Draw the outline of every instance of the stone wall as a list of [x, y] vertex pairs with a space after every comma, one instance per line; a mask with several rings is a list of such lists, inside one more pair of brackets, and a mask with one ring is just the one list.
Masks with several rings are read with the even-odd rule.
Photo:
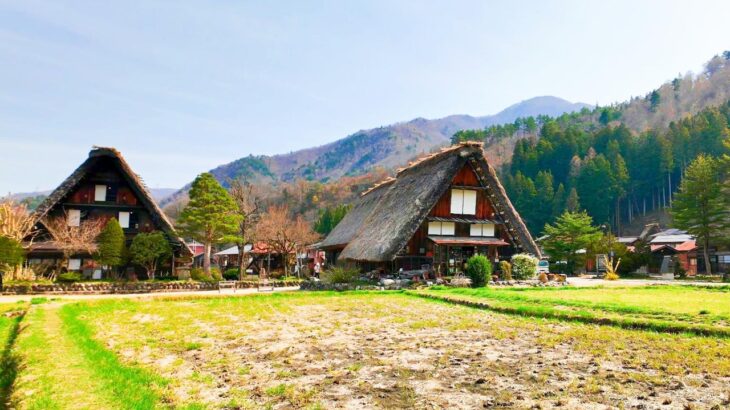
[[[172, 292], [199, 291], [211, 291], [218, 290], [218, 282], [178, 281], [168, 282], [95, 282], [73, 283], [35, 284], [28, 284], [3, 286], [1, 294], [13, 295], [18, 294], [118, 294], [141, 293]], [[270, 281], [268, 286], [280, 287], [299, 286], [301, 281]], [[255, 288], [259, 286], [259, 282], [253, 281], [237, 281], [236, 289]]]

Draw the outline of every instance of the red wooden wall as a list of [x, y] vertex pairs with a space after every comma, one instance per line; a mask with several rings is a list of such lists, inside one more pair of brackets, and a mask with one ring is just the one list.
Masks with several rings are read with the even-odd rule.
[[[488, 198], [485, 189], [478, 190], [477, 201], [476, 218], [483, 219], [489, 219], [493, 217], [494, 213], [494, 209]], [[469, 165], [465, 164], [463, 168], [459, 171], [452, 181], [452, 185], [461, 186], [472, 186], [476, 187], [480, 186], [476, 175]], [[430, 216], [447, 217], [452, 216], [450, 212], [451, 206], [451, 191], [449, 188], [434, 206], [429, 214]]]

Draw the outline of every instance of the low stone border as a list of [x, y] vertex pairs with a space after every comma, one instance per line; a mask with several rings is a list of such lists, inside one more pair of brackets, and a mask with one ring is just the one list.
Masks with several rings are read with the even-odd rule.
[[366, 290], [400, 290], [410, 288], [409, 286], [401, 286], [400, 284], [382, 285], [361, 285], [341, 283], [342, 284], [330, 284], [321, 282], [309, 281], [303, 281], [300, 286], [300, 290], [313, 291], [343, 291]]
[[[117, 294], [194, 291], [211, 291], [219, 289], [218, 282], [171, 281], [169, 282], [136, 282], [64, 283], [16, 285], [3, 286], [1, 294], [6, 295], [35, 294]], [[280, 287], [298, 286], [301, 281], [270, 281], [267, 286]], [[236, 289], [256, 288], [260, 285], [258, 281], [236, 281]]]
[[[344, 283], [340, 284], [330, 284], [319, 281], [303, 281], [300, 286], [300, 290], [315, 291], [342, 291], [365, 290], [402, 290], [429, 287], [423, 282], [413, 282], [409, 280], [396, 280], [388, 279], [378, 284], [366, 285], [348, 284]], [[489, 282], [487, 286], [496, 287], [559, 287], [568, 286], [567, 282], [550, 281], [544, 283], [536, 280], [520, 280]], [[447, 284], [437, 284], [441, 286], [456, 287], [461, 287]]]

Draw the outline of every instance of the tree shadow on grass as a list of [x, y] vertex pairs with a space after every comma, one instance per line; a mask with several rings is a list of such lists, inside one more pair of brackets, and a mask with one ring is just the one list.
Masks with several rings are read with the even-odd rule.
[[25, 316], [26, 311], [22, 311], [16, 316], [12, 318], [13, 322], [9, 330], [9, 335], [0, 355], [0, 409], [8, 408], [12, 408], [10, 400], [16, 378], [19, 368], [19, 361], [16, 355], [13, 354], [13, 348], [18, 336], [22, 330], [21, 323]]

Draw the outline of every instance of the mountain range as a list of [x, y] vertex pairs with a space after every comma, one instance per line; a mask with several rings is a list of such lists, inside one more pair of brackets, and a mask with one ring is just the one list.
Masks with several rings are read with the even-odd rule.
[[377, 167], [389, 169], [400, 166], [421, 153], [429, 152], [438, 147], [448, 144], [453, 134], [460, 130], [479, 129], [492, 125], [510, 123], [520, 117], [543, 115], [556, 116], [568, 112], [578, 111], [592, 106], [584, 103], [575, 103], [553, 96], [540, 96], [517, 103], [493, 115], [481, 116], [453, 115], [437, 119], [418, 118], [405, 122], [359, 131], [346, 137], [325, 145], [273, 156], [248, 156], [215, 168], [211, 172], [217, 179], [225, 184], [229, 180], [242, 177], [254, 182], [292, 181], [299, 178], [324, 182], [348, 175], [355, 175]]

